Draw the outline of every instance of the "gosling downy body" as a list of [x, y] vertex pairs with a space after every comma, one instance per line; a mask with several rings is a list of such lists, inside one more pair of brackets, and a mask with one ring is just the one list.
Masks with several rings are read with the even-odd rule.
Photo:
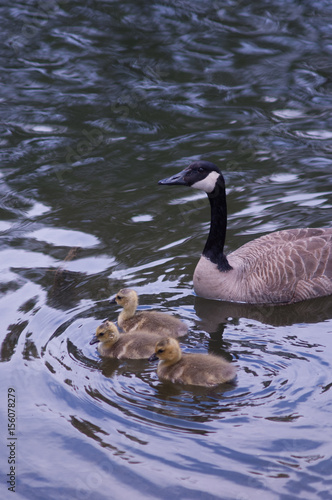
[[183, 354], [178, 342], [175, 338], [166, 338], [160, 340], [155, 347], [155, 352], [149, 359], [150, 362], [159, 359], [157, 370], [158, 377], [164, 380], [168, 380], [174, 383], [189, 385], [208, 386], [215, 386], [233, 380], [236, 374], [236, 370], [234, 366], [225, 360], [217, 356], [208, 354]]
[[118, 325], [126, 332], [133, 332], [139, 330], [151, 331], [151, 332], [165, 336], [179, 337], [185, 335], [188, 330], [188, 326], [177, 318], [166, 313], [151, 311], [137, 311], [138, 301], [138, 296], [135, 290], [129, 289], [121, 289], [112, 300], [111, 302], [115, 302], [123, 308], [118, 317]]
[[205, 298], [257, 304], [285, 304], [298, 302], [303, 300], [332, 294], [332, 228], [309, 228], [282, 230], [265, 235], [248, 243], [226, 256], [224, 250], [227, 221], [227, 210], [224, 178], [218, 168], [212, 162], [198, 161], [193, 163], [181, 172], [158, 182], [164, 185], [184, 185], [203, 190], [208, 194], [211, 210], [211, 222], [209, 234], [201, 257], [194, 272], [194, 288], [197, 295]]
[[148, 359], [154, 351], [156, 342], [160, 339], [160, 335], [153, 334], [149, 332], [142, 331], [133, 333], [124, 334], [120, 334], [115, 324], [109, 321], [106, 321], [97, 327], [95, 337], [90, 341], [90, 345], [98, 343], [98, 347], [97, 348], [101, 356], [120, 359]]

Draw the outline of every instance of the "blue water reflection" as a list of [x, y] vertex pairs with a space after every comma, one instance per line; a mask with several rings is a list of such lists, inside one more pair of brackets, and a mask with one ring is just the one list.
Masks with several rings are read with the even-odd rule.
[[[126, 2], [59, 0], [47, 3], [3, 1], [0, 7], [0, 27], [5, 41], [1, 57], [0, 245], [0, 303], [2, 322], [0, 362], [4, 406], [7, 388], [14, 388], [17, 396], [17, 468], [16, 499], [86, 499], [159, 498], [248, 500], [254, 497], [269, 499], [330, 499], [331, 495], [331, 363], [332, 303], [329, 297], [285, 307], [263, 307], [207, 301], [193, 295], [192, 275], [209, 227], [209, 210], [205, 197], [191, 191], [166, 190], [157, 186], [157, 180], [201, 157], [218, 163], [226, 177], [229, 214], [227, 252], [266, 232], [295, 226], [331, 226], [331, 92], [330, 35], [331, 3], [323, 0], [196, 2]], [[123, 286], [134, 287], [140, 293], [142, 307], [178, 314], [189, 326], [189, 335], [180, 342], [185, 352], [209, 352], [224, 356], [239, 369], [235, 383], [216, 389], [191, 388], [162, 383], [157, 378], [155, 366], [143, 361], [102, 360], [89, 342], [100, 321], [117, 318], [118, 310], [108, 299]], [[1, 482], [4, 499], [8, 494], [5, 474], [9, 470], [4, 446]], [[7, 414], [2, 412], [3, 437], [6, 441]]]

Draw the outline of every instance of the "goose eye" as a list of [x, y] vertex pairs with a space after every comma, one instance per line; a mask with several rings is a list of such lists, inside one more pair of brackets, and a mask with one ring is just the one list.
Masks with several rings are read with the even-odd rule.
[[204, 170], [204, 168], [203, 167], [199, 167], [198, 170], [199, 172], [203, 172]]

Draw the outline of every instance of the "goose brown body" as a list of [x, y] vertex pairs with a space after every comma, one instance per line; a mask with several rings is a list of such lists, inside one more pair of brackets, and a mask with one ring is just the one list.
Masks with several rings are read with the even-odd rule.
[[172, 177], [160, 181], [161, 184], [180, 184], [203, 190], [207, 193], [211, 208], [211, 222], [209, 234], [201, 257], [196, 267], [193, 280], [195, 292], [205, 298], [259, 304], [287, 304], [332, 294], [332, 228], [307, 228], [283, 230], [268, 234], [249, 242], [226, 256], [224, 250], [227, 220], [227, 209], [224, 179], [219, 169], [210, 162], [198, 161]]
[[166, 313], [155, 311], [137, 311], [138, 301], [138, 296], [135, 290], [129, 289], [121, 289], [112, 301], [123, 307], [123, 309], [118, 317], [118, 325], [126, 332], [133, 332], [139, 330], [151, 331], [152, 332], [164, 336], [180, 337], [187, 334], [188, 326], [177, 318]]
[[160, 339], [160, 335], [154, 334], [150, 332], [141, 331], [137, 331], [134, 333], [120, 334], [115, 324], [109, 321], [106, 321], [98, 326], [96, 332], [95, 336], [90, 342], [90, 344], [98, 343], [97, 349], [101, 356], [120, 359], [147, 359], [153, 354], [156, 342]]
[[[227, 272], [220, 272], [215, 264], [205, 257], [201, 256], [194, 273], [194, 287], [197, 294], [206, 298], [252, 303], [267, 303], [278, 304], [299, 302], [303, 300], [332, 294], [332, 229], [324, 229], [307, 228], [280, 231], [263, 236], [242, 246], [237, 250], [227, 255], [227, 259], [232, 269]], [[209, 282], [205, 279], [209, 275]]]
[[188, 385], [209, 386], [213, 386], [233, 380], [237, 374], [234, 366], [225, 360], [217, 356], [208, 354], [183, 354], [177, 340], [173, 338], [167, 338], [159, 341], [156, 345], [154, 355], [150, 357], [150, 362], [159, 359], [157, 370], [158, 378], [176, 383]]

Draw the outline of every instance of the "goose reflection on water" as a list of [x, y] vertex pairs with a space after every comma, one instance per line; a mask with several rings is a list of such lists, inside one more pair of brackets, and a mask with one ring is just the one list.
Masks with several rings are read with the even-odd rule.
[[245, 318], [257, 321], [270, 326], [288, 326], [299, 323], [317, 323], [332, 318], [332, 297], [330, 296], [308, 300], [307, 301], [286, 305], [257, 305], [213, 300], [201, 298], [196, 296], [194, 302], [195, 311], [201, 322], [200, 327], [209, 333], [213, 333], [219, 331], [232, 319], [236, 319]]

